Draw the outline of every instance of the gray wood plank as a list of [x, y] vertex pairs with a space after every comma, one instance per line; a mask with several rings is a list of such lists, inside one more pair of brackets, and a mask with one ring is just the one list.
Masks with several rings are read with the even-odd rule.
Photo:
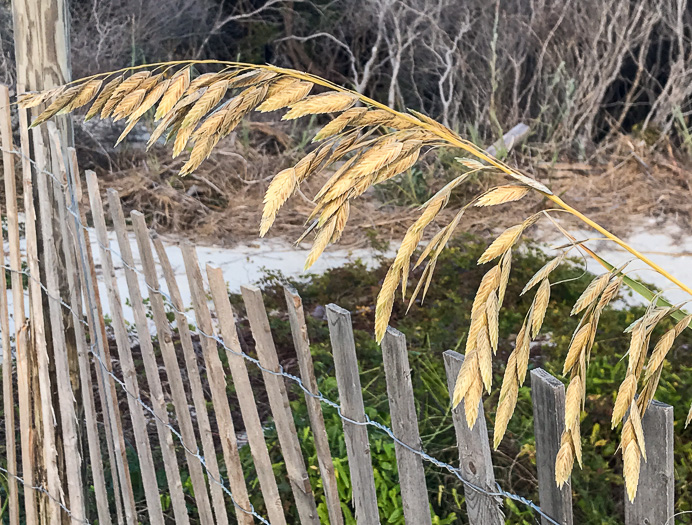
[[[478, 418], [473, 429], [468, 427], [464, 413], [463, 402], [452, 411], [460, 458], [460, 468], [463, 478], [477, 486], [489, 491], [494, 491], [496, 487], [487, 427], [481, 400], [479, 406]], [[492, 525], [504, 523], [504, 515], [501, 509], [502, 502], [499, 497], [488, 496], [469, 487], [464, 487], [470, 525]], [[444, 355], [448, 386], [451, 398], [457, 377], [465, 356], [448, 349]]]
[[144, 364], [151, 405], [156, 416], [155, 423], [159, 440], [175, 521], [180, 525], [189, 525], [189, 519], [175, 447], [169, 424], [168, 410], [161, 381], [159, 367], [155, 354], [147, 314], [145, 310], [131, 247], [124, 214], [118, 192], [112, 188], [107, 191], [110, 214], [124, 268], [126, 283], [133, 311], [142, 360]]
[[625, 525], [660, 525], [673, 523], [674, 505], [674, 486], [675, 482], [674, 471], [674, 420], [673, 407], [653, 400], [642, 419], [642, 424], [647, 455], [647, 461], [642, 460], [638, 489], [634, 502], [630, 503], [626, 493], [624, 493], [625, 505]]
[[[3, 360], [3, 403], [5, 419], [6, 440], [5, 444], [7, 469], [11, 475], [7, 479], [9, 492], [8, 496], [10, 525], [19, 525], [19, 501], [17, 481], [13, 476], [17, 476], [15, 421], [14, 412], [13, 366], [10, 339], [8, 300], [5, 279], [0, 279], [0, 314]], [[6, 86], [0, 84], [0, 134], [2, 147], [3, 173], [6, 202], [5, 212], [7, 217], [8, 239], [12, 253], [10, 257], [10, 267], [14, 270], [21, 270], [21, 259], [19, 247], [19, 236], [16, 193], [16, 176], [14, 166], [13, 144], [9, 92]], [[24, 301], [13, 300], [16, 354], [20, 355], [26, 351], [21, 346], [21, 340], [17, 334], [25, 322]], [[13, 298], [23, 294], [22, 275], [13, 270], [11, 277]], [[0, 254], [0, 263], [4, 268], [4, 247]], [[33, 517], [33, 512], [29, 510], [29, 516]]]
[[[420, 437], [405, 336], [395, 329], [388, 327], [382, 342], [383, 358], [393, 434], [404, 443], [415, 450], [421, 450], [422, 446]], [[412, 525], [424, 525], [432, 523], [422, 458], [397, 442], [395, 447], [405, 523]]]
[[[573, 525], [571, 479], [560, 490], [555, 481], [555, 463], [564, 427], [565, 401], [565, 388], [563, 383], [541, 368], [531, 370], [531, 390], [533, 406], [537, 472], [539, 491], [539, 498], [541, 509], [553, 519], [563, 525]], [[550, 523], [546, 518], [542, 517], [543, 525]]]
[[343, 425], [357, 521], [359, 525], [376, 525], [380, 523], [368, 433], [365, 425], [357, 424], [366, 422], [359, 371], [350, 315], [348, 311], [333, 304], [326, 306], [330, 337], [334, 358], [337, 383], [341, 405], [341, 415], [357, 423], [343, 420]]
[[131, 351], [129, 338], [125, 322], [120, 294], [111, 253], [107, 248], [109, 244], [104, 212], [97, 179], [95, 172], [87, 172], [87, 183], [96, 236], [100, 246], [100, 258], [112, 317], [117, 349], [125, 385], [130, 395], [126, 396], [133, 429], [149, 517], [152, 524], [163, 525], [164, 521], [163, 513], [149, 435], [147, 431], [147, 421], [143, 408], [137, 401], [140, 395], [135, 364]]
[[[163, 299], [160, 293], [152, 292], [148, 294], [157, 333], [157, 337], [166, 372], [177, 419], [186, 451], [186, 458], [201, 525], [214, 525], [213, 516], [203, 470], [200, 461], [193, 453], [198, 450], [192, 419], [187, 401], [184, 384], [173, 341], [172, 329], [167, 319]], [[160, 290], [150, 239], [143, 214], [137, 211], [132, 211], [130, 215], [135, 233], [146, 284], [153, 290]]]
[[[343, 525], [343, 518], [334, 467], [328, 440], [321, 404], [319, 400], [306, 393], [305, 396], [307, 408], [314, 439], [318, 463], [320, 470], [330, 522], [331, 525]], [[284, 290], [293, 339], [300, 370], [300, 375], [304, 385], [313, 395], [319, 392], [315, 374], [303, 308], [302, 300], [295, 289], [285, 286]]]
[[[315, 501], [301, 449], [283, 377], [263, 371], [263, 376], [286, 468], [300, 518], [301, 524], [320, 525]], [[261, 292], [256, 286], [242, 286], [241, 290], [256, 347], [257, 354], [262, 367], [273, 372], [279, 372], [280, 368], [278, 358]]]
[[[207, 296], [195, 248], [186, 242], [181, 247], [198, 328], [205, 335], [200, 335], [200, 343], [203, 350], [214, 409], [219, 430], [229, 483], [236, 505], [236, 519], [243, 525], [254, 524], [254, 517], [249, 513], [250, 501], [238, 450], [237, 439], [226, 389], [225, 373], [218, 352], [217, 342], [211, 338], [214, 333], [210, 311], [207, 302]], [[282, 508], [275, 512], [275, 507], [268, 503], [267, 510], [271, 522], [280, 525], [285, 523]]]
[[527, 138], [530, 132], [529, 126], [523, 123], [519, 123], [502, 136], [503, 137], [487, 148], [487, 152], [494, 156], [498, 154], [501, 151], [508, 153], [517, 145]]
[[155, 232], [151, 230], [150, 237], [153, 242], [172, 304], [187, 374], [187, 380], [191, 394], [204, 456], [209, 479], [210, 492], [217, 525], [228, 525], [228, 513], [225, 506], [223, 488], [218, 482], [221, 478], [219, 465], [215, 448], [207, 402], [204, 394], [199, 367], [191, 335], [188, 317], [184, 314], [185, 308], [175, 274], [164, 246], [161, 240]]
[[224, 344], [232, 350], [226, 353], [242, 416], [261, 491], [266, 505], [274, 508], [276, 513], [282, 513], [282, 507], [279, 491], [265, 439], [263, 426], [258, 413], [256, 401], [250, 380], [245, 359], [240, 355], [242, 351], [237, 332], [234, 316], [228, 295], [227, 287], [220, 269], [207, 266], [207, 276]]

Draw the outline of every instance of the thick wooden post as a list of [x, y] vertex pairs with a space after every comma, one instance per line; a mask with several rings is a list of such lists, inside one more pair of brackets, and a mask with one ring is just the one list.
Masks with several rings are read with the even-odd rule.
[[[561, 435], [564, 428], [565, 400], [565, 388], [562, 382], [549, 374], [544, 370], [539, 368], [531, 371], [531, 391], [533, 404], [534, 426], [536, 445], [536, 458], [540, 505], [542, 510], [561, 525], [573, 525], [572, 508], [571, 480], [560, 489], [555, 482], [555, 462], [560, 445]], [[542, 517], [543, 525], [550, 523], [546, 518]]]

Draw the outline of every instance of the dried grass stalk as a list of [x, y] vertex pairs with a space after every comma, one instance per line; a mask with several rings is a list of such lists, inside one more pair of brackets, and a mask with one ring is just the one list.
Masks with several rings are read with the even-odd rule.
[[[427, 230], [438, 220], [454, 192], [471, 174], [499, 172], [512, 179], [512, 183], [496, 187], [461, 207], [450, 221], [442, 225], [418, 256], [414, 268], [426, 263], [409, 301], [409, 309], [418, 297], [425, 299], [439, 255], [450, 240], [469, 205], [484, 207], [514, 202], [535, 191], [606, 236], [688, 292], [692, 290], [613, 235], [572, 208], [541, 184], [491, 157], [443, 125], [418, 112], [401, 113], [314, 76], [281, 68], [219, 61], [222, 70], [193, 77], [193, 62], [160, 64], [151, 71], [135, 68], [96, 76], [43, 92], [20, 94], [19, 103], [24, 107], [47, 106], [32, 124], [36, 126], [59, 113], [68, 113], [92, 103], [85, 116], [128, 120], [119, 143], [151, 109], [158, 124], [150, 138], [148, 147], [163, 138], [173, 142], [174, 156], [189, 148], [189, 157], [181, 169], [181, 176], [193, 172], [254, 108], [262, 112], [289, 108], [282, 119], [289, 120], [309, 115], [330, 115], [312, 141], [322, 143], [292, 166], [282, 169], [272, 180], [265, 195], [260, 234], [266, 234], [286, 201], [313, 173], [330, 169], [334, 174], [314, 198], [316, 205], [309, 219], [314, 221], [300, 240], [313, 231], [316, 235], [305, 266], [310, 267], [330, 243], [337, 242], [348, 222], [351, 202], [370, 188], [410, 169], [427, 150], [447, 144], [461, 149], [469, 156], [456, 159], [468, 171], [448, 183], [421, 207], [419, 217], [408, 230], [376, 298], [375, 335], [379, 342], [385, 333], [399, 285], [405, 298], [412, 261]], [[466, 344], [466, 357], [454, 387], [453, 405], [464, 402], [467, 424], [475, 425], [483, 390], [491, 391], [493, 358], [499, 344], [499, 319], [511, 272], [512, 250], [524, 231], [540, 217], [541, 213], [503, 231], [479, 258], [479, 265], [500, 259], [483, 277], [473, 302]], [[667, 354], [692, 317], [688, 315], [658, 341], [649, 357], [648, 347], [654, 329], [660, 321], [677, 312], [679, 308], [657, 306], [657, 295], [643, 317], [632, 325], [627, 374], [616, 397], [612, 423], [616, 427], [631, 412], [623, 427], [622, 442], [628, 496], [632, 499], [636, 493], [641, 459], [646, 455], [640, 420], [656, 390]], [[568, 350], [563, 373], [569, 376], [566, 409], [566, 423], [556, 461], [556, 481], [560, 486], [568, 480], [575, 461], [582, 462], [579, 416], [584, 407], [586, 373], [601, 313], [625, 281], [622, 267], [595, 278], [576, 302], [571, 314], [583, 313]], [[537, 337], [550, 304], [550, 275], [564, 259], [568, 250], [564, 249], [528, 280], [521, 294], [538, 287], [505, 369], [495, 423], [494, 446], [498, 446], [516, 406], [519, 390], [527, 374], [532, 340]], [[636, 403], [635, 396], [640, 380], [643, 386]], [[326, 91], [310, 95], [315, 87]], [[692, 407], [687, 422], [692, 419]]]

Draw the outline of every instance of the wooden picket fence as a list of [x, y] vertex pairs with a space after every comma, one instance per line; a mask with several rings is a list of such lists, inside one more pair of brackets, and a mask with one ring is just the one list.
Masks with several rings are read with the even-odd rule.
[[[222, 270], [213, 266], [201, 269], [194, 246], [181, 244], [191, 304], [185, 304], [165, 247], [137, 210], [130, 213], [131, 232], [115, 189], [107, 191], [109, 218], [118, 246], [110, 249], [106, 217], [95, 173], [87, 171], [84, 199], [74, 150], [60, 146], [55, 128], [48, 131], [54, 147], [63, 154], [48, 167], [40, 130], [30, 138], [24, 113], [20, 112], [21, 156], [15, 155], [8, 111], [0, 111], [10, 264], [0, 249], [0, 266], [10, 268], [14, 329], [10, 330], [8, 292], [0, 278], [0, 326], [3, 354], [3, 397], [6, 456], [1, 463], [8, 480], [9, 524], [113, 523], [132, 525], [142, 521], [158, 525], [167, 522], [160, 495], [169, 494], [174, 521], [181, 525], [190, 523], [180, 472], [189, 471], [199, 523], [206, 525], [235, 523], [287, 524], [284, 508], [295, 504], [301, 525], [320, 523], [307, 467], [319, 468], [331, 525], [345, 523], [322, 411], [325, 400], [319, 395], [301, 297], [292, 289], [285, 288], [286, 305], [319, 465], [306, 465], [289, 403], [287, 386], [296, 381], [281, 370], [260, 289], [244, 285], [242, 295], [256, 347], [256, 360], [242, 352]], [[380, 524], [369, 440], [371, 422], [366, 418], [350, 313], [334, 304], [326, 308], [357, 523], [361, 525]], [[382, 348], [404, 516], [409, 525], [432, 525], [424, 468], [426, 461], [436, 461], [422, 452], [405, 335], [389, 327]], [[571, 486], [556, 488], [554, 465], [564, 421], [565, 390], [563, 384], [540, 368], [530, 372], [542, 523], [573, 524]], [[649, 460], [642, 467], [638, 495], [633, 504], [625, 503], [626, 524], [668, 524], [673, 514], [673, 408], [655, 402], [643, 419]], [[508, 495], [496, 486], [483, 406], [474, 429], [467, 427], [461, 406], [452, 411], [459, 452], [459, 488], [464, 488], [469, 522], [475, 525], [504, 524], [503, 501]], [[247, 366], [260, 366], [293, 499], [282, 502]], [[251, 507], [231, 414], [240, 410], [267, 514], [261, 517]], [[33, 199], [24, 199], [26, 251], [19, 250], [19, 212], [14, 165], [21, 158], [23, 193], [30, 196], [35, 182], [42, 221], [37, 225]], [[135, 501], [123, 427], [126, 417], [132, 430], [146, 502]], [[138, 371], [133, 357], [121, 293], [130, 298], [145, 374]], [[464, 358], [458, 352], [446, 351], [444, 357], [450, 393]], [[112, 356], [101, 303], [108, 300], [117, 356]], [[192, 333], [199, 334], [210, 399], [206, 397]], [[159, 483], [153, 453], [160, 449], [165, 469], [165, 486]], [[45, 278], [40, 279], [37, 245], [40, 226]], [[78, 355], [68, 356], [66, 334], [73, 330]], [[231, 406], [227, 394], [228, 380], [236, 387], [238, 406]], [[24, 306], [23, 277], [28, 277], [30, 308], [27, 316]], [[80, 458], [79, 435], [86, 435], [88, 458]], [[57, 265], [63, 264], [68, 286], [61, 289]], [[155, 331], [151, 329], [143, 302], [149, 298]], [[0, 89], [0, 108], [10, 107], [6, 89]], [[136, 265], [129, 236], [136, 238], [140, 264]], [[124, 271], [127, 287], [120, 291], [115, 274]], [[88, 497], [95, 499], [96, 516], [87, 515]], [[230, 377], [225, 374], [219, 351], [226, 353]], [[100, 253], [91, 253], [92, 230]], [[175, 312], [174, 325], [166, 318], [167, 307]], [[107, 298], [100, 297], [99, 280], [105, 285]], [[117, 357], [121, 375], [114, 374], [112, 366]], [[84, 461], [89, 464], [90, 479], [85, 479]], [[94, 230], [84, 228], [89, 213]], [[140, 388], [147, 393], [148, 405], [141, 400]], [[50, 320], [50, 333], [46, 333], [44, 315]], [[57, 230], [63, 257], [58, 259]], [[156, 436], [146, 431], [153, 421]], [[117, 401], [127, 398], [127, 410]], [[160, 379], [165, 370], [166, 389]], [[84, 489], [93, 485], [93, 496]], [[195, 315], [191, 331], [189, 315]], [[179, 345], [173, 343], [176, 328]]]

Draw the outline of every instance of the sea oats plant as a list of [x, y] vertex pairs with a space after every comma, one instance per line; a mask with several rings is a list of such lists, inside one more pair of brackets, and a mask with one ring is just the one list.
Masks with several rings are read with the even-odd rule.
[[[437, 147], [457, 148], [468, 156], [457, 159], [467, 170], [444, 187], [422, 206], [420, 216], [409, 228], [381, 287], [376, 304], [375, 335], [379, 342], [384, 335], [398, 288], [405, 299], [412, 259], [426, 230], [449, 203], [450, 195], [470, 174], [499, 173], [506, 175], [511, 182], [489, 190], [460, 208], [450, 223], [438, 231], [417, 258], [413, 268], [426, 264], [408, 303], [425, 296], [438, 259], [469, 206], [488, 207], [516, 201], [536, 191], [560, 210], [570, 213], [692, 295], [689, 288], [608, 231], [564, 202], [544, 185], [497, 160], [451, 130], [417, 111], [399, 112], [366, 97], [312, 75], [278, 67], [219, 61], [173, 62], [128, 68], [79, 80], [45, 92], [19, 94], [19, 104], [25, 108], [46, 106], [31, 125], [38, 125], [58, 114], [65, 114], [92, 103], [85, 116], [128, 121], [119, 143], [150, 109], [158, 123], [149, 140], [149, 147], [163, 137], [173, 143], [174, 157], [190, 149], [189, 158], [180, 171], [182, 176], [193, 172], [210, 155], [219, 140], [231, 133], [251, 111], [269, 112], [285, 109], [284, 121], [317, 114], [331, 114], [331, 119], [312, 139], [319, 145], [294, 165], [276, 174], [265, 195], [260, 230], [262, 237], [270, 229], [284, 203], [310, 175], [332, 168], [333, 174], [317, 194], [305, 236], [314, 231], [314, 241], [305, 266], [310, 267], [329, 244], [338, 241], [347, 223], [351, 202], [371, 187], [411, 169], [422, 153]], [[611, 423], [616, 426], [629, 414], [623, 426], [621, 445], [627, 491], [631, 501], [636, 495], [641, 459], [647, 460], [641, 420], [656, 390], [664, 361], [677, 336], [689, 325], [691, 317], [626, 276], [625, 267], [614, 268], [554, 222], [550, 210], [544, 210], [503, 231], [480, 257], [478, 264], [494, 263], [482, 279], [473, 303], [463, 364], [453, 394], [454, 406], [465, 400], [467, 424], [474, 426], [482, 393], [492, 391], [492, 361], [498, 345], [498, 321], [511, 271], [512, 250], [526, 230], [547, 216], [571, 241], [527, 282], [522, 294], [537, 289], [506, 366], [495, 422], [494, 443], [498, 447], [517, 404], [518, 391], [526, 379], [531, 341], [539, 334], [550, 299], [551, 275], [573, 248], [584, 251], [608, 269], [589, 284], [575, 304], [572, 313], [582, 315], [564, 362], [564, 374], [570, 378], [566, 394], [565, 425], [556, 464], [556, 482], [562, 486], [570, 475], [575, 460], [581, 464], [580, 414], [585, 407], [586, 373], [601, 314], [624, 282], [651, 302], [644, 315], [626, 330], [631, 334], [628, 369], [617, 396]], [[652, 330], [667, 317], [678, 322], [649, 349]], [[219, 71], [194, 76], [195, 66], [202, 63], [219, 67]], [[322, 92], [310, 94], [315, 87]]]

